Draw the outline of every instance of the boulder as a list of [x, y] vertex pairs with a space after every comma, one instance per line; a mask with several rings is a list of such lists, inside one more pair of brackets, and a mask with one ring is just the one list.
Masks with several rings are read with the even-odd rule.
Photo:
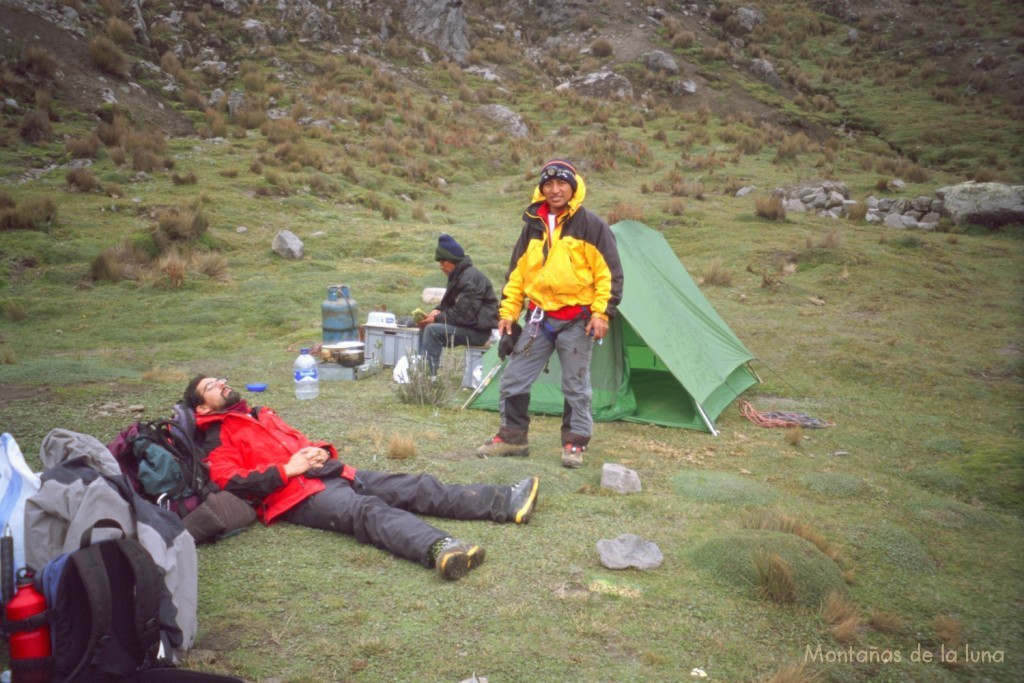
[[609, 489], [618, 493], [627, 494], [641, 491], [642, 486], [639, 477], [635, 471], [618, 464], [612, 463], [605, 463], [602, 468], [601, 487]]
[[943, 200], [944, 213], [950, 217], [956, 225], [976, 224], [992, 228], [1015, 222], [1024, 222], [1024, 185], [1013, 186], [992, 182], [983, 183], [968, 182], [957, 185], [944, 187], [936, 191], [937, 196]]
[[625, 77], [608, 70], [603, 70], [576, 78], [566, 83], [561, 84], [555, 89], [560, 91], [567, 90], [574, 90], [584, 96], [599, 99], [610, 99], [615, 97], [629, 99], [633, 98], [633, 88], [631, 82]]
[[643, 570], [659, 568], [663, 561], [663, 555], [657, 545], [632, 534], [623, 534], [614, 539], [600, 539], [596, 544], [602, 566], [611, 569], [623, 569], [631, 567]]
[[303, 255], [303, 242], [293, 233], [286, 229], [281, 229], [274, 238], [272, 244], [272, 250], [279, 255], [285, 258], [292, 259], [301, 259]]
[[448, 0], [406, 0], [402, 16], [405, 27], [409, 34], [420, 37], [434, 45], [459, 64], [464, 63], [470, 48], [468, 24], [464, 13], [463, 2]]
[[641, 57], [641, 61], [648, 70], [653, 71], [661, 71], [672, 74], [678, 73], [679, 69], [678, 65], [672, 57], [663, 51], [657, 50], [652, 52], [644, 53]]
[[482, 115], [498, 124], [506, 133], [513, 138], [523, 139], [529, 137], [529, 130], [524, 120], [517, 114], [503, 105], [491, 104], [479, 107], [478, 110]]
[[757, 58], [750, 61], [749, 72], [756, 78], [769, 84], [774, 87], [779, 87], [781, 84], [781, 80], [776, 72], [772, 63], [766, 60]]

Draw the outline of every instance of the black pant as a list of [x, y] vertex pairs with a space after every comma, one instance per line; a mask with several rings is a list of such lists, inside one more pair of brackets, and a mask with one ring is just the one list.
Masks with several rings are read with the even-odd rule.
[[463, 520], [491, 520], [502, 523], [509, 520], [508, 507], [511, 487], [481, 484], [459, 485], [445, 485], [431, 475], [423, 474], [418, 475], [359, 470], [354, 483], [340, 478], [325, 479], [326, 489], [310, 497], [281, 515], [281, 519], [291, 523], [353, 535], [357, 540], [391, 552], [395, 555], [431, 566], [428, 551], [432, 545], [449, 534], [422, 521], [417, 514]]

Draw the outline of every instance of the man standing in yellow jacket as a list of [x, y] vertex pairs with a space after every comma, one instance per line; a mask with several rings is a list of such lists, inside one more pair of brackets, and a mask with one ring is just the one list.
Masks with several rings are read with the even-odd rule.
[[562, 369], [562, 391], [565, 398], [561, 431], [562, 465], [571, 468], [579, 467], [592, 434], [590, 363], [593, 343], [603, 339], [622, 296], [623, 275], [614, 236], [606, 222], [582, 206], [587, 191], [583, 178], [569, 162], [555, 159], [544, 165], [531, 204], [523, 214], [524, 225], [512, 253], [507, 281], [502, 292], [498, 326], [500, 334], [514, 336], [520, 315], [526, 307], [525, 327], [514, 342], [507, 367], [501, 379], [499, 404], [500, 426], [498, 433], [477, 449], [480, 457], [529, 455], [528, 437], [530, 388], [556, 350]]

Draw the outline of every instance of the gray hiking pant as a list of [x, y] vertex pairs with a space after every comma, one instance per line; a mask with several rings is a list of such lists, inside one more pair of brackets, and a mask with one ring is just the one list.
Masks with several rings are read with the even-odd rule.
[[557, 351], [562, 370], [561, 387], [565, 399], [560, 442], [587, 445], [593, 433], [593, 419], [591, 413], [591, 388], [590, 367], [593, 341], [586, 335], [584, 318], [577, 318], [568, 322], [548, 318], [548, 322], [556, 334], [554, 341], [541, 330], [533, 337], [530, 324], [525, 326], [501, 379], [499, 402], [501, 425], [499, 435], [509, 443], [525, 442], [530, 420], [528, 411], [530, 388], [545, 367], [552, 353]]
[[433, 476], [358, 470], [354, 483], [340, 477], [323, 480], [327, 488], [311, 496], [281, 515], [281, 519], [295, 524], [352, 535], [361, 542], [370, 544], [404, 558], [429, 566], [428, 552], [432, 544], [450, 535], [422, 520], [416, 514], [463, 520], [509, 521], [510, 486], [497, 486], [482, 484], [460, 485], [444, 485]]

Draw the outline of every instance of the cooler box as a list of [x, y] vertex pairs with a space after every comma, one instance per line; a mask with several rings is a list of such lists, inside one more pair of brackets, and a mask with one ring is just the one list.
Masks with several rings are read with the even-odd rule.
[[414, 355], [418, 353], [418, 345], [419, 327], [408, 328], [389, 325], [376, 325], [366, 324], [363, 329], [365, 337], [365, 357], [370, 358], [378, 358], [382, 367], [393, 367], [400, 358], [410, 353]]

